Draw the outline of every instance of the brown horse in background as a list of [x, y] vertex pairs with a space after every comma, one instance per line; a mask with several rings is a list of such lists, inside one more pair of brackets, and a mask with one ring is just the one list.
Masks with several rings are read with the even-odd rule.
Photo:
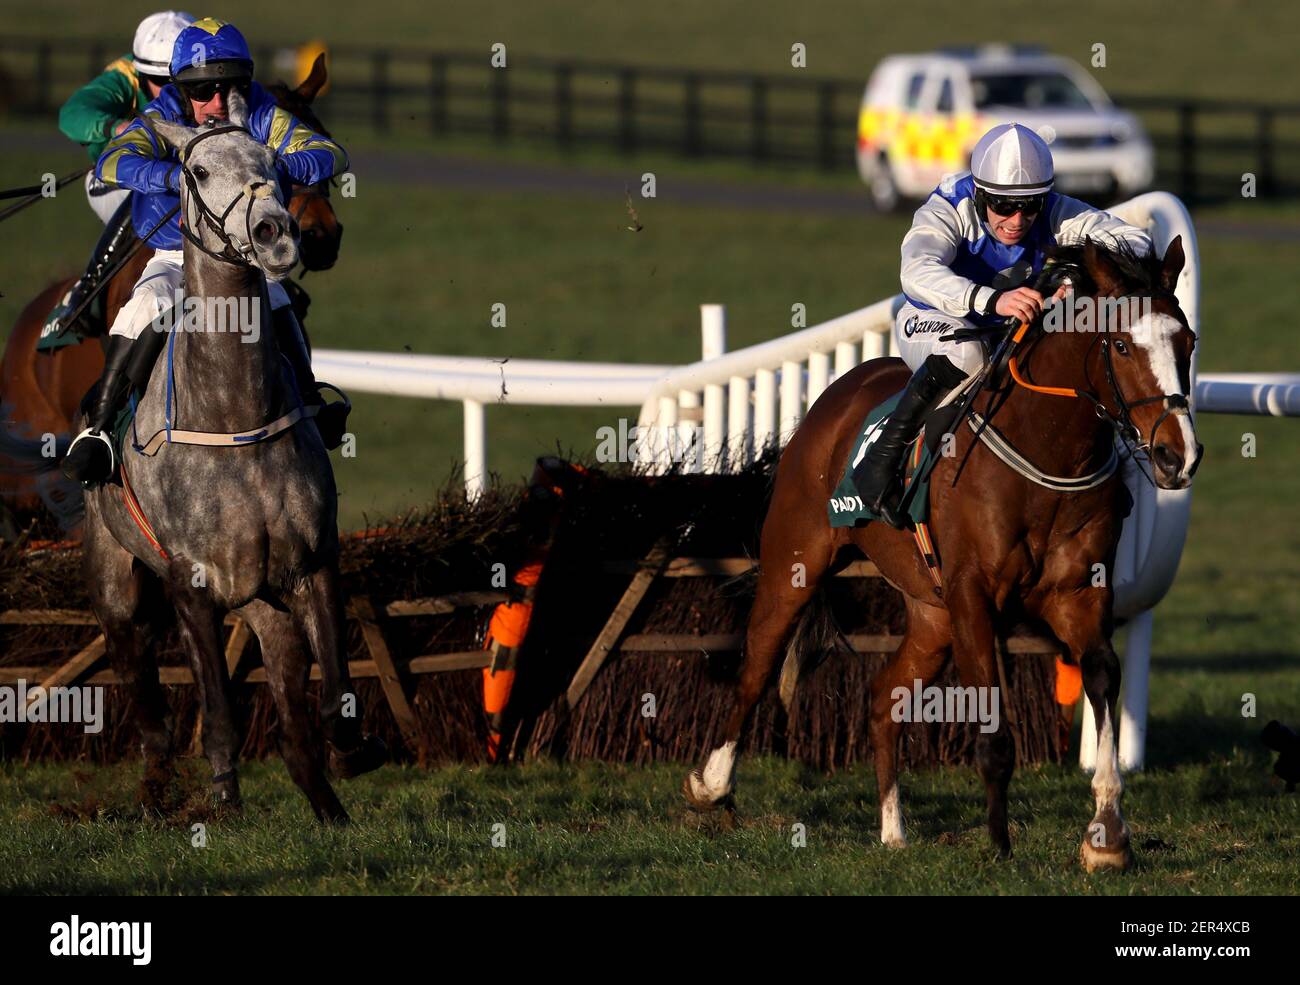
[[[8, 337], [0, 364], [0, 417], [9, 440], [0, 444], [0, 503], [24, 514], [46, 508], [65, 530], [75, 533], [82, 514], [81, 489], [58, 471], [57, 464], [65, 449], [83, 397], [103, 371], [103, 345], [91, 339], [47, 353], [37, 353], [36, 346], [47, 315], [76, 280], [70, 277], [49, 285], [24, 307]], [[300, 256], [304, 271], [327, 270], [336, 263], [343, 229], [331, 205], [328, 181], [312, 186], [295, 185], [289, 209], [301, 228]], [[317, 132], [329, 136], [311, 106], [328, 79], [324, 55], [319, 55], [306, 79], [293, 90], [282, 83], [267, 86], [279, 105]], [[154, 251], [143, 245], [104, 288], [105, 332], [126, 300]], [[41, 435], [56, 435], [54, 455], [41, 447]]]
[[[892, 847], [906, 844], [898, 786], [899, 695], [931, 684], [951, 655], [963, 688], [987, 689], [997, 710], [996, 729], [978, 734], [975, 762], [986, 786], [989, 834], [1001, 855], [1011, 853], [1006, 800], [1015, 754], [996, 688], [995, 644], [1019, 622], [1045, 625], [1059, 642], [1063, 661], [1078, 667], [1098, 725], [1097, 770], [1091, 782], [1097, 807], [1080, 852], [1086, 869], [1131, 865], [1130, 832], [1119, 810], [1123, 787], [1118, 764], [1116, 717], [1121, 665], [1112, 647], [1112, 571], [1128, 496], [1118, 470], [1087, 491], [1063, 492], [1037, 484], [1006, 465], [961, 422], [952, 426], [956, 454], [941, 458], [932, 476], [930, 531], [942, 563], [942, 586], [938, 591], [909, 533], [878, 522], [832, 529], [826, 509], [871, 409], [904, 387], [910, 373], [899, 359], [867, 361], [834, 382], [814, 404], [781, 456], [761, 539], [760, 572], [733, 711], [707, 763], [687, 776], [683, 792], [691, 805], [704, 810], [732, 804], [738, 741], [784, 647], [797, 668], [824, 627], [806, 608], [823, 580], [862, 551], [904, 596], [908, 623], [901, 644], [872, 683], [870, 732], [881, 803], [881, 839]], [[1019, 368], [1006, 380], [1001, 371], [972, 404], [1039, 473], [1059, 477], [1087, 476], [1113, 456], [1116, 431], [1143, 453], [1160, 488], [1186, 488], [1201, 458], [1187, 402], [1194, 337], [1172, 291], [1185, 261], [1180, 239], [1173, 240], [1162, 260], [1089, 243], [1055, 250], [1080, 299], [1136, 298], [1149, 312], [1132, 319], [1124, 307], [1108, 332], [1048, 333], [1039, 321], [1017, 350]], [[1032, 390], [1035, 385], [1074, 389], [1076, 399]]]

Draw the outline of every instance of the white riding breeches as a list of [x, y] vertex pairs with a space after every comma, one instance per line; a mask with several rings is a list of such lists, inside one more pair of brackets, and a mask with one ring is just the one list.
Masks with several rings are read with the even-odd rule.
[[103, 224], [108, 224], [117, 209], [130, 194], [130, 189], [108, 185], [96, 178], [93, 170], [86, 175], [85, 186], [88, 202]]
[[[110, 330], [110, 334], [136, 339], [158, 318], [160, 326], [166, 324], [166, 319], [159, 319], [173, 308], [182, 285], [183, 250], [157, 250], [137, 281], [131, 296], [118, 313]], [[267, 280], [271, 309], [276, 310], [291, 303], [280, 281]]]
[[919, 309], [906, 302], [898, 312], [894, 326], [894, 337], [897, 350], [907, 366], [915, 372], [931, 354], [942, 354], [968, 376], [975, 374], [985, 365], [986, 354], [982, 343], [974, 339], [966, 341], [941, 341], [940, 337], [959, 329], [977, 327], [971, 321], [936, 310]]

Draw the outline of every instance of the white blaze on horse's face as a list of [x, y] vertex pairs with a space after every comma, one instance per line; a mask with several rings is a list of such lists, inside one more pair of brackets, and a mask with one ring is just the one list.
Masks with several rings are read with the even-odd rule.
[[[187, 228], [199, 235], [205, 246], [219, 253], [229, 245], [273, 278], [283, 277], [297, 263], [299, 227], [281, 201], [273, 151], [244, 131], [234, 130], [196, 141], [206, 130], [159, 121], [155, 126], [159, 133], [184, 156], [183, 164], [192, 179], [183, 180]], [[246, 106], [236, 92], [231, 94], [230, 124], [242, 127], [247, 122]], [[214, 227], [220, 221], [225, 241]], [[203, 220], [204, 206], [210, 214]]]
[[[1146, 364], [1145, 383], [1136, 384], [1146, 390], [1125, 388], [1126, 396], [1130, 401], [1155, 394], [1189, 396], [1191, 350], [1195, 342], [1191, 331], [1181, 319], [1169, 313], [1151, 312], [1143, 315], [1127, 329], [1136, 350], [1131, 356], [1142, 356]], [[1142, 433], [1142, 440], [1151, 442], [1148, 455], [1154, 467], [1156, 483], [1163, 488], [1184, 488], [1190, 485], [1202, 451], [1197, 439], [1190, 410], [1174, 410], [1167, 415], [1154, 434], [1150, 431], [1164, 410], [1159, 403], [1133, 410], [1134, 423]], [[1117, 377], [1125, 376], [1118, 363], [1128, 360], [1122, 355], [1115, 357]]]

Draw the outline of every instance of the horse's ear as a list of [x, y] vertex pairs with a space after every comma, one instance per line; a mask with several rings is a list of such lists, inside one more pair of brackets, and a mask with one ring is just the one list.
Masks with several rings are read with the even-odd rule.
[[196, 130], [182, 124], [156, 118], [151, 115], [145, 122], [145, 125], [180, 153], [196, 134]]
[[1160, 276], [1160, 284], [1162, 289], [1170, 293], [1174, 292], [1180, 274], [1185, 264], [1185, 256], [1180, 234], [1174, 238], [1170, 243], [1163, 258]]
[[314, 99], [326, 82], [328, 77], [324, 52], [318, 54], [307, 77], [297, 88], [296, 93], [305, 103], [311, 104]]
[[228, 105], [229, 122], [243, 128], [247, 128], [248, 109], [246, 101], [238, 89], [233, 88], [229, 89]]
[[1123, 276], [1119, 268], [1110, 257], [1108, 253], [1090, 238], [1085, 244], [1083, 254], [1085, 270], [1101, 296], [1117, 296], [1122, 293], [1124, 286]]

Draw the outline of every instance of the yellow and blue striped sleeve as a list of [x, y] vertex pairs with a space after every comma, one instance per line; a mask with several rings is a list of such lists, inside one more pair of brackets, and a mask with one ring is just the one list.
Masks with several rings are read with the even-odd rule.
[[124, 131], [109, 142], [96, 163], [95, 173], [100, 180], [142, 192], [153, 193], [178, 190], [180, 165], [172, 157], [170, 148], [160, 144], [139, 119], [135, 119]]
[[295, 182], [306, 185], [315, 184], [347, 170], [349, 162], [346, 152], [334, 141], [314, 131], [281, 107], [275, 106], [272, 112], [266, 143], [283, 163]]

